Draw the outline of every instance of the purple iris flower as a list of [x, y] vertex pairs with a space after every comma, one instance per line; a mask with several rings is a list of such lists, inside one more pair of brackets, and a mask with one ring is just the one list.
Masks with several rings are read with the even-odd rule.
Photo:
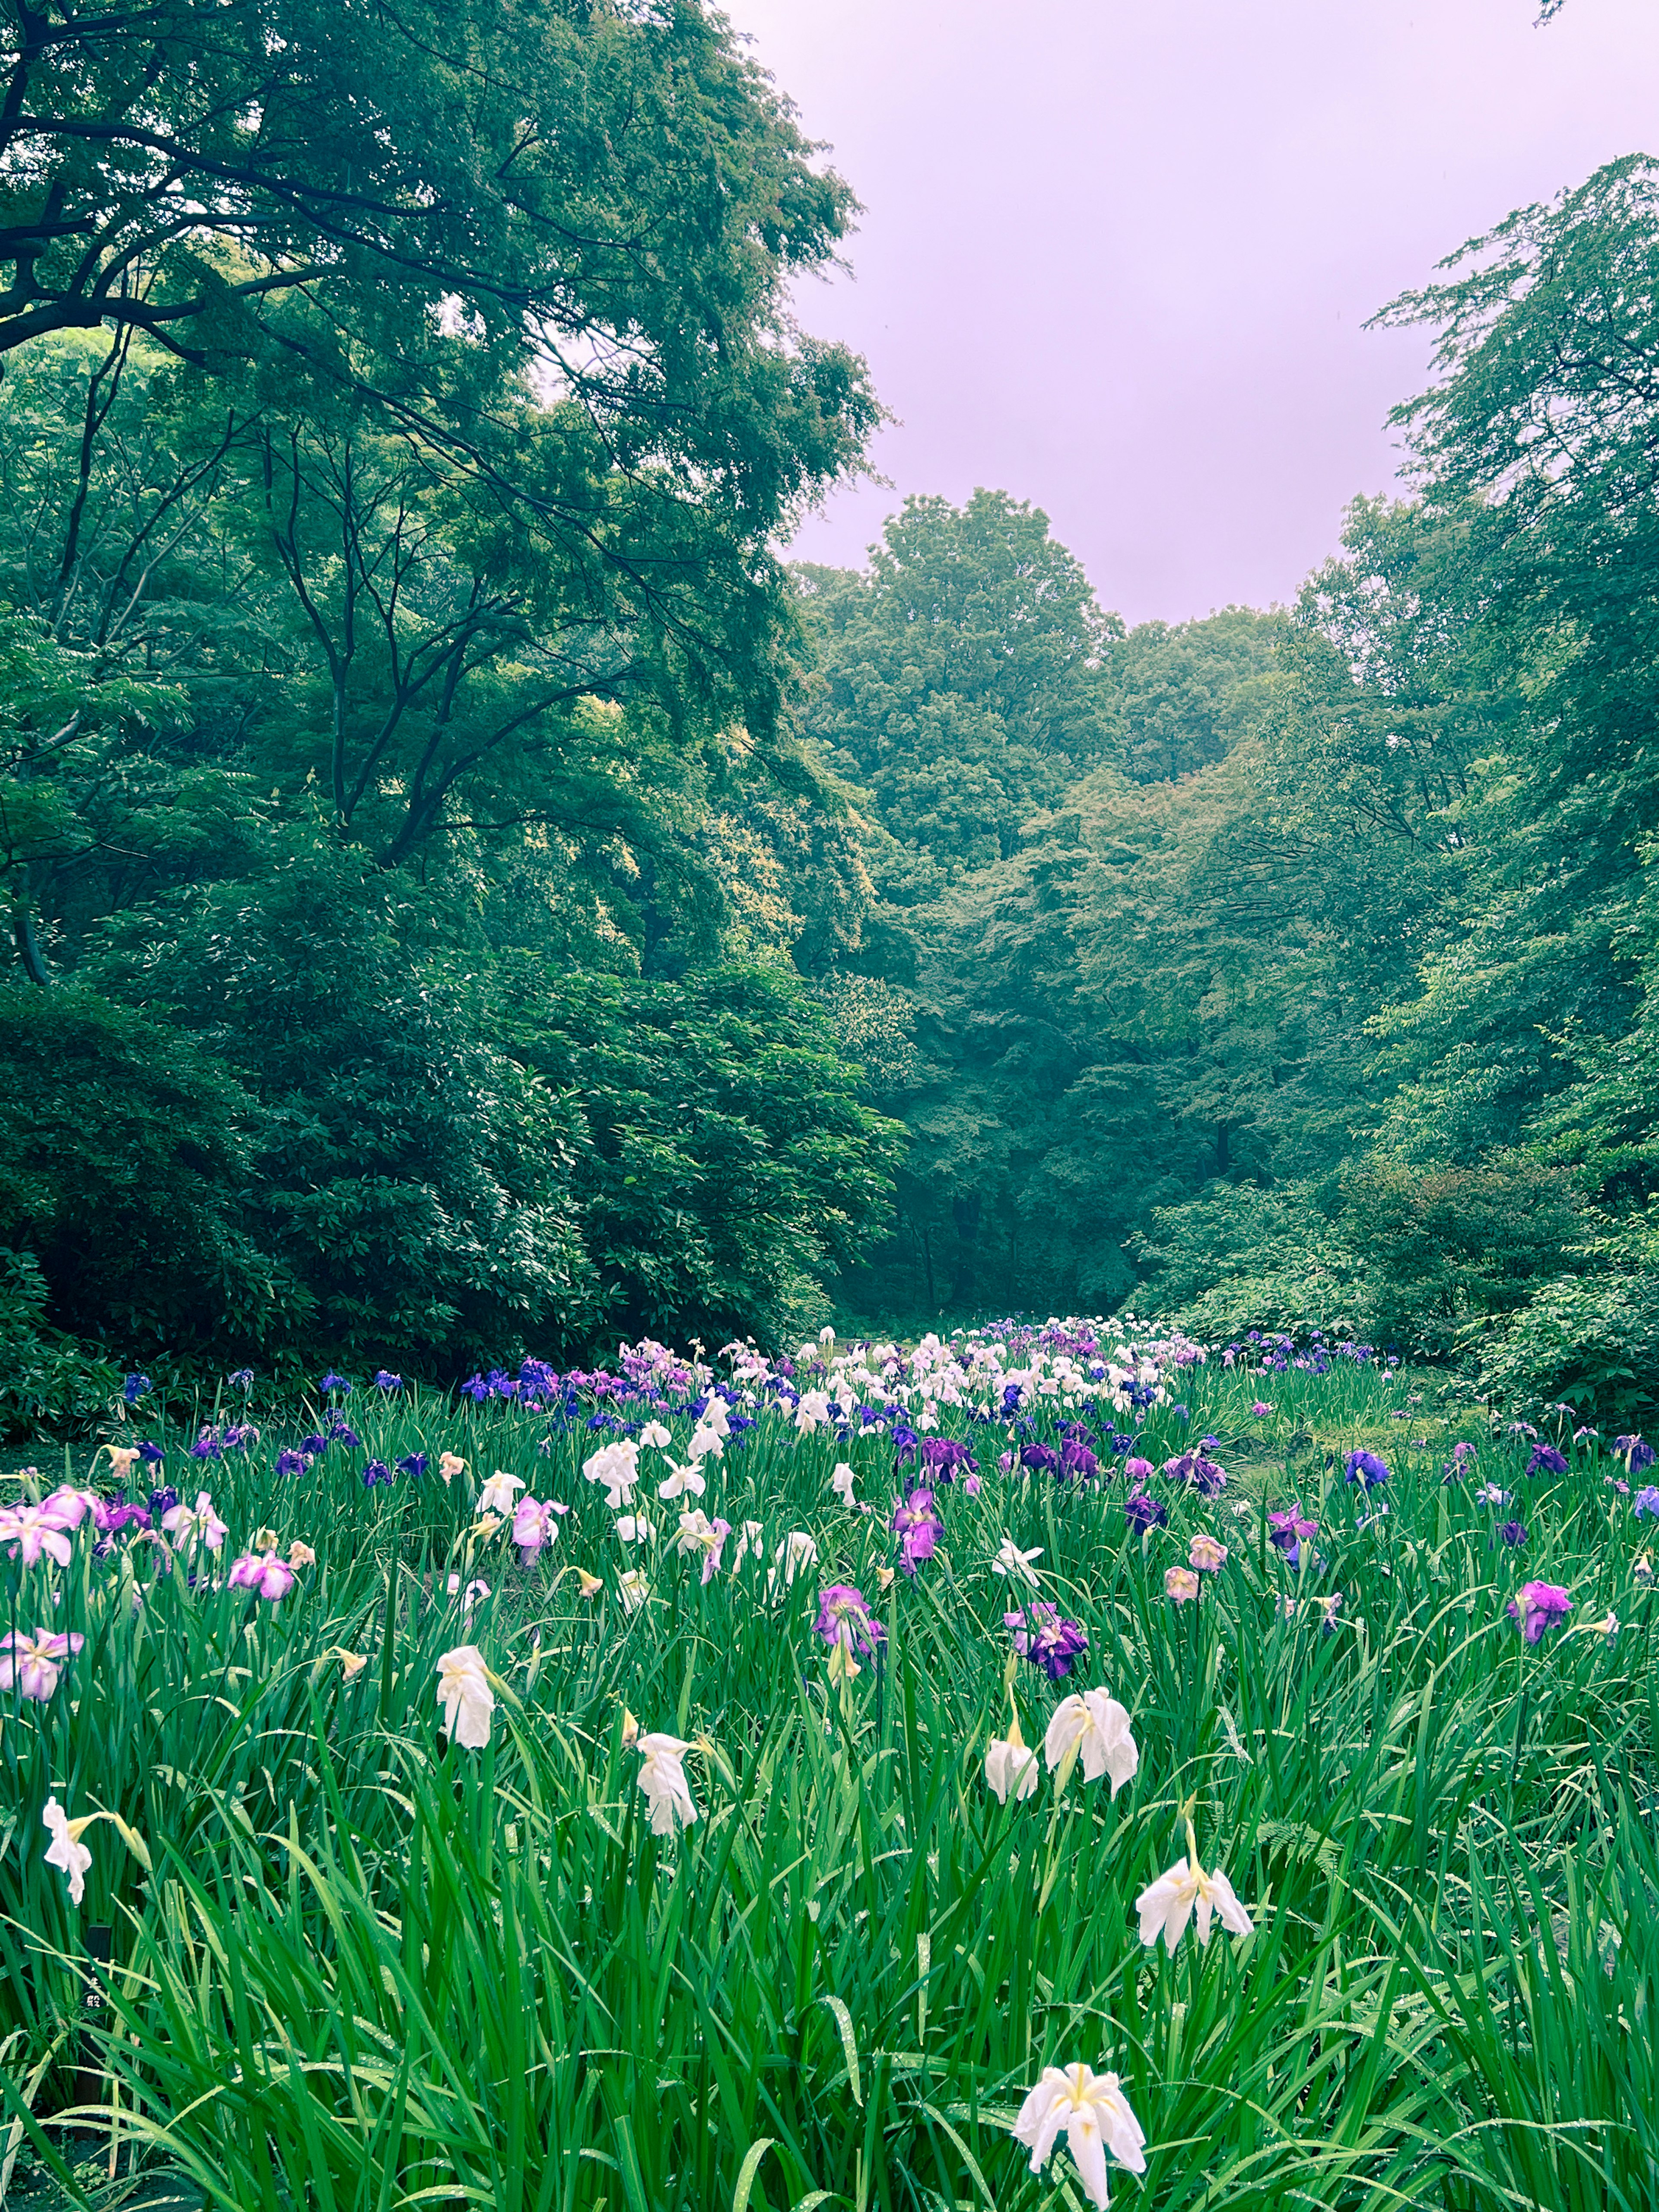
[[416, 1480], [423, 1477], [428, 1470], [428, 1456], [425, 1452], [416, 1452], [399, 1458], [396, 1462], [397, 1472]]
[[347, 1379], [331, 1370], [321, 1378], [319, 1388], [324, 1394], [349, 1395], [352, 1386]]
[[372, 1489], [378, 1484], [390, 1485], [394, 1480], [391, 1469], [384, 1463], [376, 1460], [372, 1460], [365, 1465], [362, 1477], [364, 1487]]
[[1647, 1486], [1637, 1492], [1632, 1502], [1632, 1512], [1638, 1516], [1648, 1515], [1659, 1519], [1659, 1486]]
[[1656, 1450], [1638, 1435], [1625, 1435], [1615, 1439], [1615, 1453], [1626, 1460], [1627, 1472], [1632, 1475], [1644, 1471], [1656, 1462]]
[[1038, 1599], [1026, 1611], [1005, 1613], [1005, 1625], [1011, 1628], [1014, 1650], [1042, 1668], [1051, 1680], [1057, 1681], [1067, 1675], [1075, 1659], [1088, 1650], [1089, 1638], [1080, 1625], [1060, 1615], [1057, 1604]]
[[165, 1455], [162, 1448], [151, 1440], [145, 1440], [138, 1445], [139, 1460], [148, 1466], [159, 1466], [163, 1462]]
[[1568, 1464], [1564, 1455], [1557, 1449], [1547, 1444], [1538, 1443], [1532, 1451], [1526, 1471], [1528, 1476], [1532, 1477], [1544, 1472], [1555, 1474], [1565, 1474]]
[[1167, 1525], [1169, 1517], [1167, 1505], [1144, 1491], [1136, 1488], [1124, 1500], [1124, 1511], [1130, 1526], [1144, 1534], [1152, 1528]]
[[955, 1439], [930, 1436], [921, 1442], [920, 1450], [922, 1466], [930, 1481], [953, 1481], [958, 1472], [969, 1473], [977, 1472], [977, 1461], [970, 1455], [966, 1446]]
[[913, 1490], [894, 1510], [891, 1527], [900, 1540], [899, 1567], [908, 1575], [914, 1576], [918, 1565], [932, 1559], [943, 1527], [931, 1491], [922, 1488]]
[[374, 1387], [385, 1393], [390, 1394], [401, 1390], [404, 1382], [401, 1376], [382, 1370], [377, 1371], [373, 1379]]
[[1497, 1532], [1503, 1543], [1510, 1547], [1518, 1547], [1526, 1544], [1528, 1540], [1528, 1533], [1524, 1524], [1511, 1519], [1500, 1525]]
[[1099, 1475], [1099, 1462], [1093, 1450], [1079, 1440], [1064, 1443], [1060, 1455], [1059, 1478], [1063, 1480], [1092, 1480]]
[[831, 1584], [820, 1589], [818, 1612], [814, 1625], [815, 1631], [830, 1647], [841, 1643], [854, 1644], [867, 1655], [874, 1655], [877, 1644], [885, 1638], [885, 1629], [873, 1616], [860, 1591], [855, 1586]]
[[1547, 1629], [1571, 1612], [1571, 1601], [1569, 1593], [1563, 1588], [1536, 1581], [1524, 1583], [1505, 1608], [1510, 1615], [1522, 1623], [1524, 1639], [1528, 1644], [1537, 1644]]
[[1060, 1456], [1049, 1447], [1036, 1442], [1021, 1445], [1019, 1455], [1020, 1463], [1030, 1470], [1057, 1474], [1060, 1465]]
[[1319, 1533], [1317, 1521], [1303, 1516], [1300, 1506], [1271, 1511], [1267, 1516], [1269, 1540], [1285, 1557], [1292, 1570], [1300, 1566], [1302, 1544], [1310, 1540]]
[[1361, 1479], [1367, 1488], [1376, 1486], [1390, 1480], [1391, 1472], [1385, 1461], [1368, 1450], [1356, 1449], [1348, 1455], [1345, 1469], [1346, 1478], [1350, 1483]]
[[306, 1472], [307, 1460], [301, 1451], [289, 1449], [283, 1450], [277, 1455], [275, 1464], [275, 1473], [280, 1476], [291, 1476]]
[[1191, 1484], [1206, 1498], [1218, 1496], [1228, 1478], [1218, 1463], [1205, 1456], [1201, 1446], [1165, 1462], [1162, 1471], [1169, 1479]]
[[140, 1371], [125, 1376], [123, 1389], [124, 1402], [129, 1406], [134, 1405], [153, 1388], [150, 1378]]

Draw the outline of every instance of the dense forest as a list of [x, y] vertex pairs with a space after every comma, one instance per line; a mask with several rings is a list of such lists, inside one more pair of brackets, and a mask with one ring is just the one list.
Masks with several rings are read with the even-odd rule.
[[[93, 58], [43, 40], [21, 100], [74, 115], [114, 154], [67, 153], [0, 307], [0, 836], [9, 966], [0, 988], [0, 1391], [13, 1424], [70, 1418], [127, 1364], [371, 1358], [444, 1378], [529, 1349], [569, 1360], [627, 1334], [708, 1337], [1133, 1305], [1217, 1336], [1255, 1326], [1346, 1328], [1467, 1369], [1509, 1397], [1639, 1407], [1659, 1352], [1657, 906], [1646, 863], [1659, 817], [1659, 168], [1636, 156], [1504, 222], [1383, 314], [1437, 333], [1434, 380], [1396, 415], [1414, 462], [1408, 496], [1360, 502], [1293, 607], [1125, 629], [1035, 507], [1003, 491], [906, 501], [861, 571], [787, 565], [795, 520], [861, 459], [881, 410], [858, 360], [798, 329], [789, 284], [835, 255], [855, 210], [779, 96], [714, 15], [547, 1], [500, 23], [476, 100], [437, 60], [439, 10], [353, 25], [381, 114], [301, 66], [335, 21], [301, 6], [282, 55], [216, 52], [221, 97], [204, 119], [201, 57], [117, 26]], [[168, 155], [111, 123], [146, 70]], [[297, 143], [331, 190], [287, 191]]]

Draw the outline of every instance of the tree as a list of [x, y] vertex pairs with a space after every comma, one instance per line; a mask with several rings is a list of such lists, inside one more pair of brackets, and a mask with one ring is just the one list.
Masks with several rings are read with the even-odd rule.
[[809, 706], [805, 724], [839, 774], [872, 793], [880, 822], [901, 846], [956, 870], [1012, 854], [1024, 815], [1056, 799], [1071, 778], [1104, 756], [1114, 727], [1100, 683], [1101, 657], [1122, 625], [1098, 610], [1079, 562], [1048, 536], [1047, 517], [1002, 493], [979, 490], [962, 510], [942, 499], [911, 498], [887, 525], [865, 577], [806, 568], [798, 572], [809, 624], [822, 661], [822, 690]]
[[786, 283], [831, 255], [853, 212], [847, 187], [816, 167], [784, 102], [699, 0], [647, 12], [616, 0], [535, 0], [404, 9], [307, 0], [179, 0], [90, 15], [5, 0], [7, 96], [0, 106], [0, 252], [14, 273], [0, 300], [0, 354], [53, 332], [106, 329], [113, 337], [87, 394], [88, 441], [122, 377], [135, 335], [226, 382], [233, 410], [278, 421], [352, 406], [367, 428], [477, 483], [504, 528], [542, 539], [570, 607], [593, 629], [641, 630], [684, 678], [726, 690], [763, 739], [775, 713], [780, 583], [767, 547], [799, 507], [855, 463], [878, 414], [856, 360], [799, 334], [787, 311]]
[[1220, 760], [1262, 716], [1270, 696], [1269, 673], [1285, 626], [1282, 617], [1231, 606], [1206, 619], [1171, 626], [1158, 621], [1139, 625], [1109, 647], [1104, 667], [1121, 726], [1117, 757], [1126, 774], [1136, 781], [1175, 780]]

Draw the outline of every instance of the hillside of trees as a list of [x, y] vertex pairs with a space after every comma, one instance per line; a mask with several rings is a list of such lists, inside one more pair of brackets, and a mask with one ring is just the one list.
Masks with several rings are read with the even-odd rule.
[[[1470, 1369], [1509, 1395], [1645, 1403], [1659, 1335], [1655, 891], [1659, 185], [1638, 157], [1508, 222], [1389, 314], [1439, 333], [1435, 381], [1397, 416], [1417, 461], [1410, 496], [1352, 507], [1342, 546], [1289, 608], [1125, 629], [1035, 507], [1002, 491], [905, 502], [861, 571], [790, 565], [778, 550], [811, 504], [860, 466], [880, 409], [859, 360], [799, 331], [788, 286], [834, 256], [854, 210], [780, 97], [714, 16], [542, 1], [495, 25], [487, 100], [454, 95], [440, 10], [375, 20], [343, 58], [332, 15], [302, 6], [280, 51], [197, 52], [204, 17], [151, 52], [137, 19], [21, 52], [10, 130], [56, 148], [21, 198], [0, 347], [0, 854], [8, 908], [0, 1041], [0, 1417], [21, 1430], [96, 1402], [124, 1365], [374, 1360], [444, 1379], [531, 1350], [568, 1362], [640, 1332], [685, 1340], [1134, 1304], [1217, 1335], [1251, 1326], [1343, 1326]], [[477, 161], [513, 112], [540, 115], [517, 172]], [[138, 81], [173, 135], [167, 159], [126, 120]], [[378, 117], [349, 94], [355, 70], [387, 89]]]

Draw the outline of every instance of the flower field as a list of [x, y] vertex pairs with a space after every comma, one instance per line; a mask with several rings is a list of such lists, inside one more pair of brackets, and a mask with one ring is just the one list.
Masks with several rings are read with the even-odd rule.
[[455, 1400], [379, 1376], [325, 1376], [307, 1402], [269, 1405], [239, 1376], [212, 1407], [165, 1403], [134, 1376], [104, 1446], [0, 1487], [0, 2197], [26, 2171], [79, 2199], [93, 2186], [65, 2146], [95, 2133], [100, 2187], [165, 2167], [220, 2207], [489, 2206], [506, 2212], [1081, 2206], [1648, 2209], [1659, 2201], [1659, 1898], [1652, 1571], [1659, 1512], [1650, 1447], [1547, 1417], [1502, 1425], [1356, 1346], [1272, 1337], [1207, 1350], [1121, 1323], [1066, 1322], [894, 1346], [812, 1344], [789, 1358], [624, 1346], [613, 1372], [479, 1376]]

